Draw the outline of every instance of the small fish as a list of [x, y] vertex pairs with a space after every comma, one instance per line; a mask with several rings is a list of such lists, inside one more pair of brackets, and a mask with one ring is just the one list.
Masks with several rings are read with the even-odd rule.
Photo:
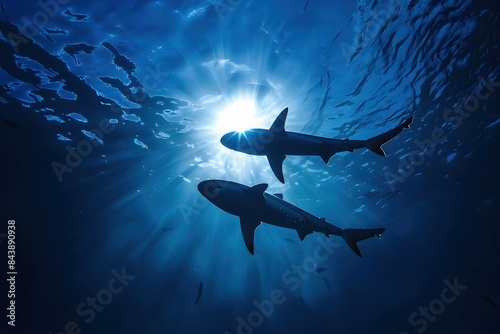
[[163, 232], [168, 232], [173, 230], [175, 228], [169, 227], [165, 227], [160, 230]]
[[82, 20], [87, 20], [87, 15], [85, 15], [73, 13], [68, 9], [63, 13], [69, 16], [73, 17], [73, 20], [84, 21]]
[[44, 33], [41, 34], [45, 37], [45, 38], [51, 42], [55, 42], [54, 41], [51, 37]]
[[330, 285], [326, 277], [325, 276], [321, 276], [323, 277], [323, 280], [325, 284], [329, 291], [331, 291]]
[[54, 34], [62, 34], [66, 35], [67, 33], [66, 31], [58, 29], [50, 29], [45, 27], [43, 28], [47, 33]]
[[2, 3], [1, 8], [2, 12], [6, 13], [5, 7]]
[[401, 190], [396, 190], [388, 193], [384, 196], [384, 200], [388, 200], [401, 193]]
[[305, 11], [308, 6], [309, 2], [309, 0], [307, 0], [305, 5], [303, 9], [303, 13]]
[[10, 126], [11, 128], [18, 129], [20, 128], [17, 124], [3, 117], [0, 117], [0, 121], [1, 121]]
[[364, 194], [365, 197], [370, 198], [379, 193], [378, 192], [378, 191], [373, 189], [373, 190], [370, 191]]
[[327, 269], [323, 267], [319, 267], [316, 269], [316, 273], [322, 273], [327, 270]]
[[489, 305], [496, 309], [498, 309], [497, 304], [492, 300], [484, 296], [482, 296], [486, 301], [486, 303], [487, 301]]
[[336, 108], [340, 108], [338, 107], [348, 106], [354, 104], [352, 101], [348, 100], [347, 100], [333, 107]]
[[284, 240], [291, 243], [295, 243], [297, 242], [289, 238], [285, 238]]
[[199, 304], [198, 303], [201, 297], [203, 290], [203, 284], [201, 281], [199, 284], [198, 290], [198, 294], [197, 298], [195, 302], [195, 304]]

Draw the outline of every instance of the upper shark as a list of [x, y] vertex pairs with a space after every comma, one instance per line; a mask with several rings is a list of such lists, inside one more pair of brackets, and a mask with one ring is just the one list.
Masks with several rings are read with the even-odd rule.
[[249, 154], [256, 155], [266, 155], [270, 165], [276, 177], [284, 184], [284, 177], [282, 169], [282, 164], [287, 155], [311, 156], [316, 155], [321, 157], [326, 164], [332, 156], [339, 152], [347, 151], [352, 152], [356, 149], [361, 148], [367, 148], [376, 153], [382, 156], [386, 155], [381, 146], [392, 139], [400, 133], [404, 128], [408, 129], [413, 120], [413, 116], [409, 117], [406, 121], [393, 129], [382, 134], [366, 140], [351, 140], [347, 139], [341, 140], [285, 131], [285, 123], [289, 108], [285, 108], [276, 119], [269, 129], [252, 129], [241, 132], [231, 132], [224, 135], [220, 140], [223, 145], [230, 149]]
[[282, 194], [270, 194], [265, 192], [268, 186], [267, 184], [259, 184], [252, 187], [230, 181], [218, 180], [209, 180], [198, 183], [198, 191], [217, 207], [229, 213], [240, 217], [240, 223], [244, 241], [250, 253], [254, 254], [254, 234], [257, 227], [263, 222], [274, 225], [296, 230], [302, 241], [309, 233], [320, 232], [327, 236], [334, 235], [341, 236], [358, 256], [362, 256], [356, 242], [375, 236], [380, 237], [385, 228], [365, 229], [343, 229], [330, 224], [323, 218], [319, 218], [283, 200]]

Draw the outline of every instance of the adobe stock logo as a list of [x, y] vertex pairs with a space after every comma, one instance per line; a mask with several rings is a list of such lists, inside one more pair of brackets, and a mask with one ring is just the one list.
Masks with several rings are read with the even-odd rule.
[[40, 8], [37, 12], [35, 12], [30, 20], [24, 16], [21, 19], [23, 23], [21, 30], [21, 35], [11, 32], [7, 36], [11, 45], [13, 46], [15, 53], [19, 52], [18, 46], [21, 44], [26, 44], [30, 41], [26, 38], [31, 38], [37, 35], [42, 28], [48, 24], [49, 20], [57, 15], [60, 10], [60, 5], [67, 5], [71, 0], [39, 0], [37, 3]]
[[[113, 276], [108, 282], [107, 287], [98, 291], [95, 297], [87, 297], [85, 301], [77, 305], [76, 310], [76, 314], [81, 317], [85, 317], [84, 322], [87, 324], [91, 323], [96, 317], [96, 312], [99, 313], [103, 311], [106, 306], [110, 304], [115, 296], [123, 291], [125, 287], [129, 285], [130, 281], [134, 280], [135, 276], [128, 275], [124, 266], [119, 273], [115, 268], [110, 272]], [[77, 321], [69, 320], [65, 325], [63, 330], [54, 334], [79, 334], [83, 331]], [[49, 334], [53, 334], [51, 331]]]
[[[456, 301], [457, 297], [461, 295], [463, 291], [467, 290], [468, 285], [460, 285], [456, 276], [452, 284], [447, 278], [443, 282], [446, 287], [441, 290], [440, 297], [432, 300], [427, 307], [419, 306], [418, 312], [414, 312], [408, 317], [409, 324], [415, 327], [419, 327], [415, 330], [419, 333], [423, 333], [428, 328], [428, 324], [434, 322], [440, 314], [441, 315], [445, 310], [447, 305], [449, 305]], [[402, 331], [398, 334], [410, 334], [408, 331]]]
[[380, 10], [376, 12], [372, 11], [371, 15], [368, 19], [364, 28], [360, 29], [357, 25], [353, 28], [357, 34], [353, 38], [353, 44], [342, 42], [339, 46], [345, 58], [348, 62], [352, 61], [355, 56], [362, 50], [366, 48], [378, 37], [380, 32], [394, 17], [398, 15], [401, 10], [401, 7], [398, 0], [388, 0], [386, 9]]
[[[500, 86], [500, 82], [491, 74], [486, 77], [479, 77], [475, 90], [462, 103], [453, 108], [445, 110], [442, 116], [443, 124], [437, 126], [433, 129], [428, 137], [423, 139], [415, 139], [413, 142], [417, 148], [408, 154], [400, 157], [400, 161], [397, 172], [387, 171], [384, 174], [387, 183], [393, 192], [397, 189], [396, 184], [403, 183], [414, 174], [419, 166], [423, 165], [428, 158], [432, 156], [435, 151], [437, 146], [447, 141], [449, 134], [462, 126], [465, 120], [472, 116], [474, 112], [478, 111], [481, 106], [485, 102], [497, 91]], [[450, 123], [453, 127], [446, 132], [444, 124]]]
[[[282, 273], [281, 278], [282, 286], [285, 286], [293, 292], [300, 288], [301, 285], [310, 278], [313, 273], [315, 273], [320, 263], [325, 261], [333, 254], [340, 244], [330, 238], [318, 236], [315, 241], [319, 244], [314, 249], [312, 256], [305, 257], [300, 264], [293, 265]], [[261, 301], [253, 300], [254, 310], [249, 313], [246, 317], [238, 316], [236, 319], [237, 325], [236, 330], [236, 334], [253, 334], [260, 327], [264, 324], [265, 320], [270, 318], [275, 312], [279, 306], [285, 303], [287, 299], [286, 294], [287, 290], [283, 291], [280, 287], [271, 291], [268, 298]], [[231, 334], [226, 331], [224, 334]]]
[[77, 143], [76, 148], [72, 148], [68, 144], [65, 148], [67, 153], [65, 160], [65, 164], [58, 161], [52, 161], [51, 166], [55, 174], [58, 179], [59, 183], [63, 182], [63, 175], [66, 173], [70, 173], [83, 162], [84, 157], [88, 156], [93, 152], [93, 148], [104, 143], [103, 140], [104, 134], [110, 134], [116, 127], [108, 121], [110, 120], [106, 118], [101, 120], [99, 123], [99, 129], [95, 128], [90, 131], [95, 137], [88, 140], [81, 140]]
[[[104, 135], [109, 135], [117, 128], [108, 118], [104, 118], [99, 121], [99, 126], [89, 131], [81, 131], [87, 135], [88, 139], [83, 139], [76, 143], [76, 147], [72, 147], [68, 145], [65, 147], [66, 155], [64, 162], [54, 161], [50, 164], [60, 184], [64, 180], [63, 175], [72, 173], [86, 158], [92, 154], [94, 148], [104, 144]], [[144, 85], [133, 86], [131, 90], [135, 89], [138, 92], [131, 95], [124, 95], [121, 101], [131, 101], [139, 104], [147, 98], [148, 96], [144, 89], [155, 89], [169, 76], [169, 72], [161, 71], [159, 64], [154, 68], [148, 65], [145, 69], [147, 73], [143, 79]], [[113, 113], [122, 114], [127, 114], [123, 108], [119, 106], [117, 101], [114, 100], [110, 108]]]

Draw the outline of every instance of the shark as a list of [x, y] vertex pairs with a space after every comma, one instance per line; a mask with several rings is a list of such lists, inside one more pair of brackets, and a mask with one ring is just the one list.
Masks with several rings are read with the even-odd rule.
[[380, 238], [386, 228], [360, 229], [346, 229], [335, 226], [329, 223], [323, 218], [317, 217], [285, 201], [282, 194], [273, 194], [266, 192], [268, 187], [267, 183], [258, 184], [251, 187], [246, 185], [230, 181], [216, 179], [203, 181], [198, 184], [198, 191], [207, 199], [217, 207], [228, 213], [239, 217], [243, 240], [249, 252], [254, 255], [254, 239], [256, 229], [263, 223], [296, 230], [302, 242], [307, 235], [316, 232], [322, 233], [328, 237], [333, 235], [342, 237], [350, 248], [361, 258], [361, 252], [357, 244], [360, 241], [376, 236]]
[[235, 131], [227, 133], [221, 137], [220, 141], [222, 145], [232, 150], [252, 155], [263, 156], [267, 156], [271, 168], [274, 174], [280, 182], [285, 183], [282, 166], [287, 155], [304, 156], [320, 156], [327, 165], [331, 157], [337, 153], [346, 151], [353, 152], [355, 149], [366, 148], [381, 156], [387, 156], [381, 146], [394, 138], [405, 129], [409, 129], [413, 121], [413, 115], [395, 128], [376, 136], [365, 140], [338, 139], [322, 137], [307, 134], [285, 131], [285, 124], [288, 113], [288, 108], [285, 108], [275, 120], [269, 129], [251, 129], [241, 132]]

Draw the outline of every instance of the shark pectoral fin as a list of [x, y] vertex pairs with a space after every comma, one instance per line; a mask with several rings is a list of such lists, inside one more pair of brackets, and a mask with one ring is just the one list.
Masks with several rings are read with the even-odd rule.
[[288, 107], [281, 112], [275, 120], [270, 128], [270, 132], [271, 131], [276, 135], [283, 136], [287, 136], [285, 129], [285, 124], [287, 116], [288, 111]]
[[331, 145], [327, 143], [323, 143], [321, 151], [320, 156], [325, 163], [328, 164], [329, 161], [332, 156], [336, 154], [337, 153], [333, 150]]
[[277, 197], [281, 199], [283, 199], [283, 194], [279, 193], [275, 193], [273, 194], [276, 198]]
[[282, 164], [286, 157], [285, 155], [281, 155], [275, 154], [277, 155], [273, 155], [269, 154], [271, 155], [267, 155], [268, 160], [271, 168], [275, 175], [278, 179], [280, 182], [285, 183], [284, 181], [284, 177], [282, 169]]
[[254, 236], [256, 228], [261, 224], [261, 222], [252, 218], [246, 217], [240, 217], [240, 224], [244, 241], [247, 248], [252, 255], [254, 254]]
[[264, 194], [265, 190], [269, 187], [267, 183], [261, 183], [263, 184], [258, 184], [246, 190], [246, 192], [249, 196], [250, 201], [260, 202], [264, 202], [265, 201]]
[[297, 230], [297, 232], [302, 242], [306, 236], [312, 232], [310, 232], [302, 230]]
[[322, 159], [325, 163], [326, 164], [328, 164], [329, 161], [332, 156], [336, 154], [334, 153], [325, 153], [320, 155]]

